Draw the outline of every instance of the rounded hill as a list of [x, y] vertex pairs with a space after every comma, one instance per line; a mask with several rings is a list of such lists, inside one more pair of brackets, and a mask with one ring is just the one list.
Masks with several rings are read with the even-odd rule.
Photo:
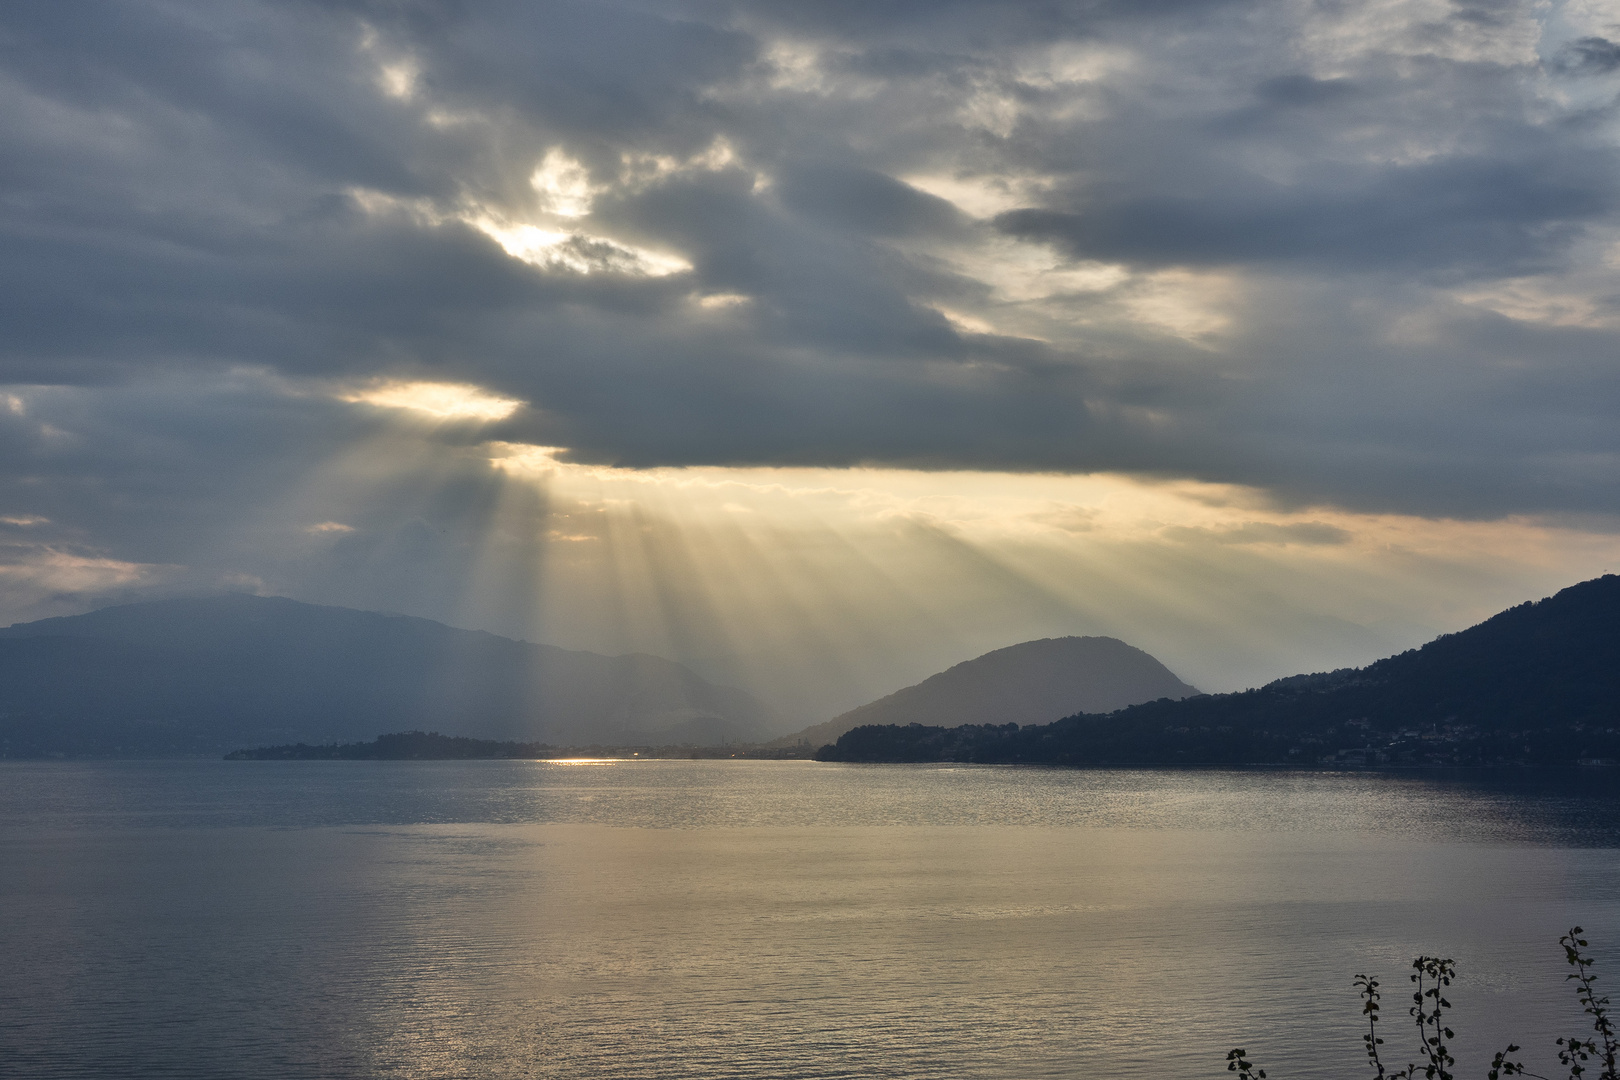
[[1166, 698], [1179, 699], [1200, 694], [1151, 655], [1112, 637], [1070, 637], [1034, 640], [999, 649], [958, 664], [927, 679], [790, 737], [821, 746], [858, 726], [919, 724], [950, 727], [965, 724], [1044, 724], [1078, 712], [1105, 713], [1136, 704]]

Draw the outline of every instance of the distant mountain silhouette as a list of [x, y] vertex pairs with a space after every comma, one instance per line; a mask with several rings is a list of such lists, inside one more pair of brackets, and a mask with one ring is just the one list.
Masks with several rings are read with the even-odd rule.
[[1065, 637], [1030, 641], [996, 650], [959, 664], [918, 683], [779, 741], [809, 741], [813, 747], [833, 742], [847, 732], [862, 725], [1043, 723], [1078, 712], [1108, 712], [1130, 705], [1162, 698], [1178, 699], [1199, 694], [1149, 654], [1110, 637]]
[[258, 744], [370, 739], [383, 732], [420, 727], [449, 735], [561, 745], [755, 742], [781, 730], [767, 707], [744, 691], [709, 683], [681, 665], [646, 654], [607, 656], [532, 644], [416, 618], [300, 603], [289, 599], [232, 595], [139, 603], [0, 629], [0, 756], [210, 754]]
[[862, 727], [849, 732], [817, 757], [857, 761], [967, 761], [1147, 764], [1166, 763], [1421, 764], [1569, 763], [1620, 759], [1620, 577], [1608, 575], [1563, 590], [1551, 598], [1511, 608], [1469, 629], [1362, 668], [1286, 678], [1252, 691], [1136, 705], [1107, 715], [1078, 715], [1037, 727], [941, 725]]

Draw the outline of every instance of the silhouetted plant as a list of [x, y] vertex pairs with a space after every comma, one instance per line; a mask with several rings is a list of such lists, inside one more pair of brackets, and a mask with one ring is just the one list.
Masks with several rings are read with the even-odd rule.
[[[1452, 1007], [1444, 995], [1455, 976], [1454, 960], [1422, 955], [1413, 961], [1410, 979], [1416, 987], [1409, 1013], [1418, 1029], [1421, 1061], [1390, 1071], [1383, 1062], [1379, 1047], [1385, 1043], [1376, 1030], [1380, 1017], [1380, 982], [1360, 973], [1354, 979], [1369, 1028], [1362, 1037], [1366, 1055], [1379, 1080], [1414, 1080], [1419, 1072], [1428, 1080], [1455, 1080], [1451, 1068], [1456, 1064], [1449, 1047], [1455, 1033], [1445, 1024], [1445, 1012]], [[1559, 939], [1569, 965], [1576, 969], [1566, 978], [1577, 982], [1577, 995], [1586, 1013], [1593, 1018], [1593, 1029], [1599, 1038], [1572, 1036], [1557, 1039], [1559, 1062], [1569, 1069], [1569, 1080], [1581, 1080], [1591, 1065], [1598, 1066], [1597, 1080], [1620, 1080], [1617, 1065], [1620, 1049], [1615, 1026], [1610, 1018], [1609, 997], [1598, 995], [1591, 969], [1595, 960], [1581, 951], [1589, 945], [1578, 925]], [[1522, 1049], [1511, 1043], [1493, 1057], [1487, 1080], [1518, 1075], [1543, 1080], [1552, 1079], [1528, 1071], [1522, 1061], [1511, 1058]], [[1228, 1070], [1237, 1073], [1240, 1080], [1265, 1078], [1265, 1070], [1256, 1070], [1244, 1049], [1234, 1049], [1227, 1054]]]
[[1265, 1080], [1266, 1072], [1262, 1069], [1256, 1071], [1252, 1063], [1246, 1059], [1246, 1051], [1240, 1048], [1230, 1050], [1227, 1056], [1228, 1066], [1228, 1071], [1236, 1072], [1239, 1080]]
[[1369, 1062], [1375, 1068], [1378, 1080], [1386, 1080], [1395, 1076], [1410, 1077], [1412, 1066], [1394, 1073], [1387, 1073], [1377, 1048], [1385, 1042], [1377, 1034], [1376, 1025], [1379, 1019], [1380, 999], [1379, 982], [1363, 974], [1357, 974], [1354, 983], [1363, 1002], [1363, 1015], [1367, 1017], [1368, 1031], [1363, 1040]]
[[[1559, 1057], [1564, 1062], [1564, 1055], [1579, 1050], [1581, 1062], [1594, 1057], [1603, 1064], [1599, 1080], [1617, 1080], [1617, 1047], [1615, 1027], [1609, 1017], [1609, 997], [1597, 997], [1594, 984], [1597, 978], [1588, 971], [1594, 962], [1592, 958], [1581, 954], [1580, 949], [1588, 946], [1588, 942], [1580, 936], [1584, 931], [1577, 925], [1559, 940], [1565, 951], [1567, 963], [1577, 969], [1566, 977], [1579, 983], [1578, 995], [1586, 1013], [1593, 1017], [1593, 1027], [1602, 1040], [1601, 1048], [1591, 1039], [1580, 1041], [1571, 1038], [1564, 1043], [1566, 1050]], [[1572, 1069], [1572, 1075], [1578, 1075], [1580, 1069]]]
[[1454, 1036], [1453, 1030], [1443, 1025], [1443, 1012], [1451, 1007], [1443, 995], [1444, 988], [1450, 985], [1456, 972], [1453, 960], [1422, 956], [1413, 961], [1414, 972], [1410, 978], [1417, 986], [1409, 1014], [1414, 1017], [1420, 1036], [1420, 1048], [1425, 1058], [1424, 1075], [1429, 1080], [1454, 1080], [1449, 1068], [1456, 1063], [1448, 1048], [1448, 1043]]

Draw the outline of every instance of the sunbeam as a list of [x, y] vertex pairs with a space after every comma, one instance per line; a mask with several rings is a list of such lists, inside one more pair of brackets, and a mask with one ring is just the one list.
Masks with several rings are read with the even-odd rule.
[[[1095, 634], [1119, 637], [1154, 654], [1203, 690], [1237, 689], [1301, 670], [1361, 664], [1462, 627], [1506, 605], [1615, 568], [1620, 540], [1601, 520], [1525, 516], [1471, 520], [1283, 503], [1258, 488], [1127, 475], [786, 466], [633, 468], [576, 461], [566, 449], [505, 438], [507, 422], [533, 407], [469, 383], [405, 383], [377, 393], [238, 373], [188, 392], [213, 395], [223, 412], [250, 393], [276, 393], [257, 439], [321, 430], [188, 532], [183, 546], [150, 543], [116, 559], [66, 530], [49, 504], [8, 516], [3, 577], [17, 618], [52, 613], [63, 582], [86, 582], [104, 597], [139, 597], [178, 587], [241, 588], [354, 607], [411, 613], [573, 649], [663, 656], [771, 702], [787, 722], [817, 722], [988, 650], [1038, 637]], [[124, 400], [105, 390], [17, 393], [25, 418], [76, 431]], [[171, 523], [156, 518], [142, 528], [159, 537]], [[140, 407], [162, 408], [157, 388]]]
[[1329, 507], [1277, 507], [1259, 493], [1228, 485], [1159, 482], [1117, 475], [1006, 474], [853, 468], [624, 468], [572, 463], [560, 449], [491, 443], [491, 464], [512, 482], [545, 489], [554, 522], [594, 520], [591, 531], [537, 534], [535, 557], [548, 565], [532, 624], [541, 636], [583, 647], [655, 651], [776, 700], [793, 716], [826, 716], [968, 656], [1030, 637], [1104, 632], [1141, 644], [1208, 689], [1238, 689], [1307, 666], [1359, 664], [1453, 628], [1432, 615], [1441, 610], [1460, 625], [1528, 589], [1607, 566], [1617, 548], [1611, 537], [1545, 522], [1476, 522], [1359, 514]]

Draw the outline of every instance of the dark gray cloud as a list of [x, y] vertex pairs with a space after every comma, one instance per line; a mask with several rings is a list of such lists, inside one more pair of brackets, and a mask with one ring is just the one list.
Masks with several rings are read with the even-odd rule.
[[[1620, 312], [1613, 277], [1618, 221], [1612, 43], [1598, 26], [1556, 30], [1529, 1], [1455, 7], [1449, 17], [1322, 7], [1281, 12], [1247, 3], [257, 3], [239, 0], [200, 6], [14, 2], [0, 14], [0, 384], [57, 388], [51, 408], [73, 413], [67, 388], [118, 388], [121, 406], [50, 422], [79, 440], [72, 451], [8, 444], [9, 497], [139, 560], [182, 561], [182, 545], [143, 539], [201, 525], [242, 491], [342, 452], [364, 423], [317, 388], [375, 377], [472, 382], [531, 405], [479, 435], [568, 447], [576, 459], [634, 465], [882, 462], [934, 467], [1126, 471], [1254, 484], [1287, 501], [1468, 516], [1620, 511]], [[1554, 82], [1607, 93], [1562, 106]]]
[[1558, 55], [1559, 66], [1564, 70], [1580, 74], [1601, 75], [1620, 70], [1620, 45], [1599, 35], [1581, 38], [1565, 46]]
[[1342, 78], [1317, 79], [1304, 74], [1288, 74], [1265, 79], [1256, 89], [1257, 95], [1268, 104], [1304, 108], [1328, 105], [1359, 94], [1363, 91], [1353, 80]]
[[787, 164], [777, 172], [776, 182], [780, 200], [789, 211], [811, 222], [872, 237], [902, 237], [921, 234], [948, 237], [966, 232], [967, 216], [946, 200], [927, 194], [881, 173], [870, 170], [833, 166], [814, 161]]
[[1562, 163], [1529, 156], [1518, 161], [1495, 158], [1450, 159], [1398, 168], [1368, 169], [1361, 177], [1339, 174], [1307, 189], [1254, 178], [1236, 191], [1156, 195], [1126, 188], [1098, 194], [1083, 211], [1019, 210], [998, 215], [995, 225], [1012, 236], [1061, 244], [1073, 257], [1150, 265], [1238, 265], [1274, 262], [1314, 262], [1331, 271], [1457, 272], [1467, 276], [1504, 277], [1555, 270], [1583, 225], [1605, 219], [1616, 209], [1613, 188], [1601, 175], [1606, 163], [1589, 156]]

